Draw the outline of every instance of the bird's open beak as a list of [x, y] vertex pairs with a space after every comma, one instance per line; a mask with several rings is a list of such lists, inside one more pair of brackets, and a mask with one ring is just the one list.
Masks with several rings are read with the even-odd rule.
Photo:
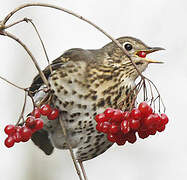
[[144, 52], [145, 53], [145, 57], [142, 57], [143, 60], [149, 63], [164, 63], [160, 61], [153, 60], [146, 58], [146, 55], [160, 50], [166, 50], [164, 48], [158, 47], [148, 47], [147, 49], [143, 50], [139, 50], [134, 53], [140, 57], [141, 57], [141, 52]]

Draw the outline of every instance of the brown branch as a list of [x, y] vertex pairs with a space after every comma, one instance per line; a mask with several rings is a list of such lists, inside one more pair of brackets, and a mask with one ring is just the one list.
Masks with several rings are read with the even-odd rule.
[[11, 85], [19, 89], [26, 91], [27, 89], [28, 88], [24, 88], [20, 87], [17, 85], [13, 83], [1, 76], [0, 75], [0, 79], [1, 79]]
[[84, 180], [88, 180], [88, 177], [87, 177], [85, 169], [82, 161], [80, 160], [78, 160], [80, 166], [83, 174]]
[[83, 180], [78, 166], [74, 153], [70, 144], [68, 141], [67, 136], [67, 132], [63, 121], [61, 117], [62, 117], [60, 113], [59, 117], [59, 121], [62, 128], [63, 133], [65, 138], [66, 143], [70, 152], [70, 154], [72, 158], [75, 168], [80, 180]]
[[23, 124], [24, 122], [24, 118], [23, 118], [26, 105], [27, 97], [27, 93], [25, 90], [24, 102], [22, 110], [18, 120], [16, 124], [16, 127], [20, 122], [22, 118], [23, 120]]
[[39, 33], [39, 32], [36, 27], [32, 20], [31, 19], [27, 19], [31, 24], [35, 30], [40, 41], [45, 54], [49, 67], [51, 74], [52, 72], [52, 68], [50, 64], [49, 58], [44, 44], [40, 34]]
[[23, 22], [28, 22], [28, 20], [29, 19], [25, 18], [23, 19], [22, 19], [11, 24], [4, 26], [4, 29], [9, 29], [7, 28], [13, 27], [13, 26]]
[[40, 75], [43, 81], [48, 88], [49, 86], [49, 85], [48, 81], [45, 76], [41, 69], [40, 68], [37, 62], [37, 61], [31, 52], [27, 47], [22, 41], [12, 34], [6, 31], [4, 31], [3, 34], [4, 35], [10, 38], [15, 40], [16, 41], [24, 48], [31, 58]]
[[136, 65], [132, 60], [130, 56], [126, 50], [124, 49], [120, 43], [107, 33], [101, 28], [92, 22], [85, 18], [75, 13], [74, 12], [67, 9], [56, 6], [51, 4], [41, 3], [27, 3], [29, 4], [25, 4], [20, 6], [16, 8], [6, 16], [4, 20], [3, 19], [2, 24], [5, 25], [10, 18], [18, 11], [22, 9], [27, 7], [36, 6], [47, 7], [59, 10], [65, 12], [74, 16], [86, 22], [94, 27], [101, 32], [115, 43], [129, 59], [134, 67], [135, 67], [136, 70], [143, 80], [145, 78], [139, 70]]

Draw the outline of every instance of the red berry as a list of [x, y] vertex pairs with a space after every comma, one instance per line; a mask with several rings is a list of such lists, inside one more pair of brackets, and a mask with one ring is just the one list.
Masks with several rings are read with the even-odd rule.
[[35, 107], [32, 113], [30, 114], [36, 118], [40, 118], [41, 116], [40, 109], [37, 107]]
[[25, 142], [29, 140], [32, 134], [32, 130], [29, 128], [25, 126], [23, 127], [22, 128], [21, 135], [23, 143], [24, 142]]
[[107, 108], [104, 112], [104, 113], [106, 117], [107, 118], [111, 118], [113, 115], [115, 111], [115, 109], [111, 108]]
[[5, 143], [5, 146], [9, 148], [13, 146], [14, 146], [15, 141], [13, 137], [12, 136], [8, 136], [5, 140], [4, 145]]
[[146, 132], [150, 135], [155, 135], [156, 134], [156, 130], [155, 129], [151, 129]]
[[112, 125], [108, 122], [103, 122], [102, 125], [101, 131], [104, 133], [108, 133], [110, 125]]
[[115, 142], [116, 140], [116, 139], [114, 134], [109, 134], [111, 133], [107, 134], [107, 139], [112, 142]]
[[19, 132], [15, 132], [17, 133], [14, 133], [13, 137], [16, 143], [17, 143], [21, 142], [22, 138], [20, 133]]
[[43, 107], [40, 108], [40, 113], [45, 116], [48, 116], [51, 112], [52, 110], [49, 104], [45, 104], [41, 106]]
[[146, 56], [146, 52], [142, 51], [140, 51], [136, 54], [140, 57], [145, 58]]
[[123, 112], [124, 119], [128, 121], [130, 118], [130, 113], [128, 111], [124, 111], [126, 112]]
[[112, 123], [109, 128], [109, 132], [113, 134], [115, 134], [119, 132], [120, 131], [120, 127], [114, 123]]
[[154, 124], [155, 124], [155, 122], [154, 115], [152, 114], [150, 115], [146, 118], [145, 117], [144, 122], [145, 126], [149, 129], [152, 129]]
[[112, 121], [115, 122], [119, 122], [119, 123], [123, 121], [124, 120], [124, 116], [122, 111], [117, 109], [116, 108], [115, 112], [114, 112], [112, 117], [111, 118]]
[[26, 142], [30, 140], [30, 137], [22, 137], [21, 142]]
[[26, 121], [25, 126], [32, 129], [35, 128], [36, 122], [34, 117], [32, 116], [31, 116], [27, 118]]
[[47, 116], [49, 120], [55, 120], [59, 115], [59, 110], [57, 108], [53, 108], [55, 109], [52, 109], [51, 113]]
[[165, 125], [162, 126], [157, 128], [157, 131], [160, 132], [161, 132], [165, 130]]
[[127, 133], [131, 130], [130, 129], [129, 122], [126, 120], [125, 120], [121, 122], [121, 131], [126, 134]]
[[163, 125], [167, 124], [169, 120], [166, 114], [162, 113], [161, 116], [161, 122]]
[[130, 114], [131, 118], [138, 120], [140, 120], [142, 116], [142, 115], [139, 109], [133, 108]]
[[142, 114], [146, 117], [150, 115], [150, 113], [151, 115], [153, 111], [152, 108], [145, 102], [143, 102], [139, 104], [138, 108]]
[[146, 132], [148, 131], [138, 131], [138, 133], [139, 137], [143, 139], [148, 137], [150, 135]]
[[95, 119], [97, 123], [107, 121], [108, 120], [105, 115], [104, 113], [99, 113], [101, 114], [97, 114], [95, 117]]
[[102, 128], [103, 122], [98, 122], [98, 124], [96, 126], [96, 130], [100, 132], [102, 132]]
[[126, 143], [126, 139], [119, 139], [115, 142], [120, 146], [121, 146], [125, 144]]
[[124, 134], [122, 132], [115, 135], [115, 140], [118, 145], [120, 145], [120, 146], [125, 144], [126, 143], [126, 139]]
[[39, 118], [35, 120], [36, 122], [35, 126], [35, 130], [39, 130], [43, 128], [44, 124], [42, 119]]
[[132, 119], [130, 120], [129, 121], [130, 128], [134, 129], [138, 129], [140, 126], [140, 120]]
[[132, 144], [136, 142], [137, 138], [136, 137], [135, 132], [131, 132], [127, 134], [126, 139], [129, 143], [133, 143]]
[[21, 133], [22, 127], [20, 126], [15, 126], [16, 132]]
[[11, 135], [15, 133], [16, 132], [15, 127], [16, 126], [9, 124], [11, 125], [7, 125], [4, 129], [4, 131], [7, 135]]

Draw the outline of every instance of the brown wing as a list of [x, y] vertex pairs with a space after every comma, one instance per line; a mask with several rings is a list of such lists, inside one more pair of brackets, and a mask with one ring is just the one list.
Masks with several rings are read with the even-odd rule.
[[[93, 63], [94, 59], [91, 51], [78, 48], [74, 48], [67, 51], [59, 57], [53, 61], [51, 65], [53, 71], [59, 68], [64, 64], [69, 61], [92, 61]], [[32, 95], [34, 95], [36, 90], [38, 90], [43, 83], [42, 79], [41, 79], [40, 75], [37, 75], [33, 80], [33, 81], [29, 89], [32, 93], [33, 91]], [[43, 71], [43, 72], [47, 79], [50, 77], [51, 73], [49, 66], [47, 66]]]

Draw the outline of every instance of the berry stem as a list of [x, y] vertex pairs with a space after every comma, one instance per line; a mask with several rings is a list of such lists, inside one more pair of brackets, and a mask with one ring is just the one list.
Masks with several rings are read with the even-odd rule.
[[16, 124], [16, 127], [20, 122], [22, 118], [23, 122], [24, 124], [24, 118], [23, 118], [26, 105], [27, 99], [27, 95], [28, 95], [27, 91], [25, 91], [24, 102], [21, 113]]

